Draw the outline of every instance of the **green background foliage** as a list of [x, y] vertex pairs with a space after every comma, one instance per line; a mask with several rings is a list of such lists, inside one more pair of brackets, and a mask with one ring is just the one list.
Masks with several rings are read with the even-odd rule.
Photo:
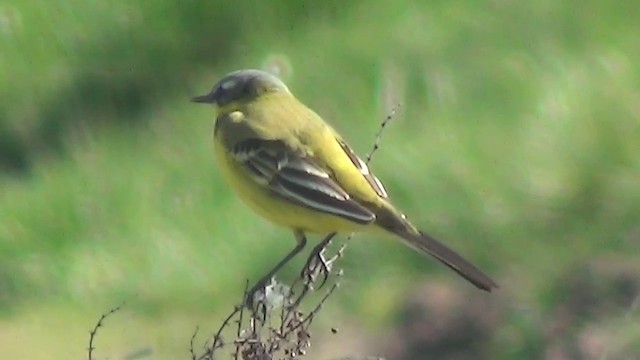
[[[546, 357], [558, 337], [541, 330], [560, 308], [577, 309], [573, 300], [610, 298], [622, 275], [614, 270], [597, 271], [601, 266], [631, 268], [629, 295], [601, 312], [580, 313], [567, 336], [579, 337], [582, 324], [594, 324], [601, 345], [594, 356], [640, 354], [639, 331], [626, 320], [640, 318], [632, 305], [640, 290], [636, 264], [640, 263], [640, 41], [640, 3], [594, 1], [397, 1], [256, 2], [252, 1], [70, 1], [8, 0], [0, 5], [0, 233], [0, 345], [7, 358], [80, 358], [85, 354], [87, 332], [103, 312], [124, 300], [128, 304], [116, 322], [114, 316], [100, 341], [102, 355], [116, 356], [149, 344], [156, 358], [182, 358], [195, 325], [211, 326], [239, 299], [246, 278], [256, 279], [293, 245], [291, 234], [257, 218], [227, 190], [215, 168], [210, 149], [213, 112], [187, 100], [206, 91], [226, 72], [250, 66], [279, 72], [297, 97], [328, 119], [362, 155], [368, 151], [380, 122], [399, 103], [402, 108], [385, 132], [372, 166], [394, 199], [416, 224], [452, 245], [497, 278], [502, 289], [491, 297], [471, 290], [448, 271], [395, 242], [361, 235], [351, 242], [344, 260], [345, 283], [324, 314], [324, 323], [354, 330], [361, 342], [382, 337], [402, 322], [401, 309], [418, 284], [436, 282], [502, 313], [475, 359], [536, 359]], [[315, 342], [316, 357], [332, 345], [349, 353], [385, 352], [385, 348], [359, 348], [345, 336], [321, 335]], [[581, 294], [585, 274], [596, 286]], [[285, 275], [297, 272], [292, 265]]]

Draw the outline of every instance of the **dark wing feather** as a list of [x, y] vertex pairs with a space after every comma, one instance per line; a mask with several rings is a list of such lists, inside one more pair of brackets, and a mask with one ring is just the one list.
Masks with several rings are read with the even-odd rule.
[[379, 196], [387, 199], [388, 195], [381, 181], [372, 173], [370, 171], [366, 163], [361, 159], [355, 153], [345, 142], [338, 140], [338, 142], [352, 162], [360, 172], [370, 185], [373, 189]]
[[238, 143], [232, 150], [233, 158], [244, 165], [251, 177], [259, 184], [267, 187], [276, 194], [301, 206], [322, 212], [338, 216], [360, 224], [368, 224], [375, 220], [374, 213], [353, 200], [345, 190], [331, 178], [330, 174], [319, 166], [310, 158], [299, 155], [287, 147], [282, 141], [274, 140], [249, 139]]

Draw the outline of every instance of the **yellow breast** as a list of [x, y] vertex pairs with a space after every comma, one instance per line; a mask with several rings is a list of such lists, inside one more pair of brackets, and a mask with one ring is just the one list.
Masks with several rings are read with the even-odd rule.
[[241, 164], [231, 157], [220, 141], [214, 141], [214, 150], [219, 169], [229, 185], [239, 198], [257, 213], [274, 224], [292, 229], [297, 229], [307, 232], [326, 234], [333, 232], [351, 232], [363, 230], [363, 226], [332, 215], [320, 213], [298, 205], [280, 197], [256, 182], [251, 178]]

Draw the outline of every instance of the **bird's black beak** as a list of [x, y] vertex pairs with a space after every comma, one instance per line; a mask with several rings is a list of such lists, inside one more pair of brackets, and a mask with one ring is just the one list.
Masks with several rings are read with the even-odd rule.
[[213, 91], [205, 95], [193, 97], [190, 102], [201, 103], [206, 103], [211, 104], [216, 102], [216, 95], [215, 91]]

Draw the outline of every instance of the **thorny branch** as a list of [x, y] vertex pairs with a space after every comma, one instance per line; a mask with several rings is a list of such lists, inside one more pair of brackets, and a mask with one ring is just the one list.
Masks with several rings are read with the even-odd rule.
[[104, 322], [106, 318], [118, 311], [125, 305], [124, 301], [123, 303], [103, 314], [101, 316], [98, 321], [94, 327], [90, 332], [89, 344], [88, 351], [88, 360], [94, 360], [93, 355], [94, 349], [95, 351], [94, 341], [96, 337], [99, 328], [102, 327]]

